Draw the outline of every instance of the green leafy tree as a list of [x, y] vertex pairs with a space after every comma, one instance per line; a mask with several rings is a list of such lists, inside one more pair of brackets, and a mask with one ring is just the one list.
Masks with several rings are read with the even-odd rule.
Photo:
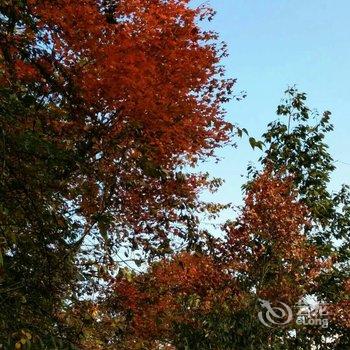
[[[329, 152], [326, 140], [327, 134], [334, 130], [330, 121], [331, 113], [327, 111], [320, 115], [317, 111], [311, 110], [306, 104], [307, 94], [298, 91], [294, 86], [286, 90], [286, 96], [277, 109], [277, 115], [281, 118], [269, 124], [268, 129], [263, 135], [262, 140], [266, 147], [265, 155], [259, 159], [263, 166], [270, 166], [277, 171], [283, 170], [292, 175], [301, 201], [308, 208], [310, 224], [305, 231], [309, 241], [317, 246], [319, 255], [325, 260], [332, 261], [332, 269], [320, 274], [317, 284], [311, 293], [319, 302], [328, 303], [336, 308], [338, 304], [342, 311], [338, 313], [336, 318], [331, 321], [329, 327], [321, 331], [313, 329], [298, 331], [294, 346], [303, 350], [307, 346], [315, 346], [320, 349], [345, 349], [350, 342], [348, 325], [349, 301], [349, 292], [346, 288], [350, 275], [350, 195], [349, 186], [344, 184], [338, 192], [330, 192], [329, 185], [332, 174], [336, 169], [335, 162]], [[250, 174], [255, 173], [251, 167]]]

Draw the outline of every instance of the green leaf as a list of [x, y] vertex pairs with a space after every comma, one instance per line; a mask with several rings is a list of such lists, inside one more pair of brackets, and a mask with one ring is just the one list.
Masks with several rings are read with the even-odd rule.
[[251, 137], [249, 138], [249, 142], [252, 148], [255, 149], [256, 143], [256, 142], [255, 138]]

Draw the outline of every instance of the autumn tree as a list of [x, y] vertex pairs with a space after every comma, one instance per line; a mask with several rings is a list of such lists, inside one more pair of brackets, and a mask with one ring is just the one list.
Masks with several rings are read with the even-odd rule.
[[[327, 136], [334, 128], [330, 121], [331, 114], [328, 110], [321, 114], [312, 110], [306, 105], [307, 95], [298, 91], [294, 86], [286, 91], [285, 98], [276, 110], [280, 119], [269, 124], [268, 128], [262, 139], [266, 146], [265, 154], [260, 160], [262, 164], [272, 166], [275, 170], [284, 168], [286, 172], [292, 175], [294, 184], [298, 191], [300, 200], [309, 209], [309, 226], [305, 228], [305, 234], [309, 242], [317, 247], [318, 254], [325, 260], [332, 261], [332, 268], [321, 273], [315, 286], [311, 293], [319, 302], [330, 304], [331, 312], [338, 316], [332, 316], [330, 326], [321, 332], [313, 330], [298, 334], [298, 338], [294, 346], [302, 349], [305, 344], [312, 346], [319, 346], [323, 349], [345, 348], [349, 342], [349, 293], [348, 286], [350, 274], [350, 241], [349, 237], [350, 219], [350, 193], [348, 184], [343, 185], [339, 191], [330, 192], [329, 186], [332, 174], [336, 169], [336, 162], [330, 155], [326, 141]], [[250, 172], [255, 173], [252, 168]]]
[[199, 202], [198, 191], [205, 186], [215, 189], [217, 182], [212, 183], [206, 174], [195, 174], [187, 170], [201, 159], [214, 154], [215, 148], [229, 141], [234, 127], [224, 119], [222, 104], [228, 100], [234, 81], [224, 79], [224, 70], [219, 61], [226, 55], [225, 48], [217, 44], [217, 34], [200, 29], [199, 21], [212, 16], [212, 11], [205, 7], [192, 9], [186, 0], [132, 0], [106, 1], [90, 0], [78, 1], [14, 0], [0, 2], [0, 147], [1, 153], [0, 224], [1, 236], [0, 343], [13, 336], [19, 347], [23, 333], [43, 338], [55, 336], [64, 341], [77, 342], [82, 335], [79, 327], [69, 327], [79, 304], [88, 295], [93, 295], [107, 284], [119, 260], [129, 260], [121, 253], [142, 252], [138, 260], [170, 254], [177, 245], [195, 247], [200, 237], [196, 218], [199, 211], [206, 210], [208, 206]]
[[294, 322], [281, 329], [267, 327], [260, 323], [257, 316], [259, 308], [259, 299], [269, 300], [271, 303], [284, 302], [292, 307], [312, 289], [321, 270], [329, 267], [317, 254], [316, 247], [309, 244], [303, 231], [308, 225], [307, 208], [298, 201], [292, 178], [266, 170], [251, 183], [245, 198], [245, 203], [240, 216], [235, 220], [225, 225], [226, 237], [217, 243], [217, 250], [215, 256], [185, 253], [178, 255], [170, 261], [162, 261], [152, 266], [146, 274], [137, 275], [121, 274], [115, 284], [111, 307], [119, 312], [116, 317], [124, 327], [125, 340], [120, 332], [117, 338], [127, 342], [130, 349], [133, 343], [136, 350], [140, 344], [149, 344], [149, 349], [159, 343], [172, 345], [177, 349], [277, 349], [284, 345], [287, 349], [290, 330], [295, 326]]
[[[116, 281], [108, 304], [112, 310], [118, 310], [117, 317], [120, 327], [116, 339], [126, 343], [129, 348], [141, 346], [158, 349], [160, 344], [171, 345], [177, 349], [307, 349], [346, 349], [348, 345], [349, 323], [349, 306], [348, 233], [348, 191], [345, 185], [339, 193], [331, 194], [328, 189], [331, 174], [335, 167], [325, 142], [326, 134], [334, 129], [330, 123], [330, 113], [326, 112], [321, 116], [312, 113], [305, 103], [306, 95], [293, 88], [286, 91], [286, 98], [276, 112], [282, 118], [270, 124], [262, 140], [266, 148], [266, 154], [261, 158], [262, 170], [248, 169], [249, 179], [244, 187], [245, 197], [243, 208], [237, 218], [225, 224], [222, 237], [216, 241], [212, 240], [208, 250], [197, 253], [184, 253], [151, 266], [147, 272], [140, 275], [123, 271]], [[311, 297], [327, 305], [329, 328], [296, 324], [295, 318], [282, 326], [267, 327], [258, 320], [261, 299], [267, 300], [273, 305], [284, 302], [297, 312], [298, 302]]]

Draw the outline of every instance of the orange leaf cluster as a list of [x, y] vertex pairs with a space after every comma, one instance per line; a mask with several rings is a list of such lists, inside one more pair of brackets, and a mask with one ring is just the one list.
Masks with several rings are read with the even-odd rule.
[[249, 276], [249, 280], [257, 289], [258, 296], [268, 300], [283, 300], [292, 305], [308, 290], [314, 286], [316, 278], [323, 267], [327, 267], [327, 263], [318, 260], [316, 248], [309, 244], [303, 230], [308, 227], [307, 210], [298, 200], [297, 193], [293, 187], [293, 178], [280, 174], [274, 175], [267, 169], [249, 185], [242, 214], [236, 222], [226, 226], [227, 242], [225, 246], [228, 263], [232, 264], [232, 268]]
[[307, 210], [298, 200], [292, 185], [292, 178], [272, 173], [266, 170], [249, 185], [242, 212], [237, 221], [229, 224], [225, 227], [226, 237], [216, 244], [216, 254], [200, 255], [185, 253], [176, 256], [171, 260], [163, 260], [151, 266], [148, 272], [131, 278], [123, 277], [116, 280], [114, 285], [115, 297], [114, 309], [123, 310], [127, 323], [127, 334], [138, 339], [176, 339], [175, 330], [177, 325], [187, 325], [194, 333], [196, 329], [204, 330], [211, 316], [220, 314], [223, 320], [232, 320], [243, 312], [251, 315], [254, 302], [259, 298], [267, 299], [272, 302], [283, 301], [293, 306], [315, 286], [317, 275], [328, 265], [319, 259], [315, 248], [310, 245], [303, 233], [303, 229], [308, 226]]
[[[193, 9], [188, 6], [188, 1], [134, 0], [112, 1], [108, 6], [97, 0], [72, 1], [68, 0], [51, 1], [29, 0], [26, 10], [35, 24], [7, 38], [13, 42], [11, 49], [16, 60], [17, 78], [32, 76], [35, 81], [40, 77], [48, 93], [60, 93], [74, 98], [76, 106], [72, 111], [75, 131], [82, 132], [87, 125], [91, 127], [86, 118], [76, 120], [81, 108], [89, 115], [97, 114], [108, 121], [108, 130], [105, 130], [103, 141], [105, 147], [131, 126], [140, 128], [138, 141], [152, 149], [150, 155], [162, 161], [174, 161], [171, 157], [185, 154], [193, 155], [199, 152], [209, 151], [222, 142], [228, 140], [228, 134], [232, 126], [223, 120], [221, 103], [225, 101], [233, 83], [222, 78], [223, 70], [218, 64], [223, 51], [213, 41], [216, 37], [215, 33], [204, 32], [197, 26], [197, 20], [203, 13], [203, 9]], [[23, 43], [31, 44], [33, 53], [23, 53]], [[128, 134], [128, 146], [132, 148], [132, 141]]]
[[127, 318], [129, 335], [140, 339], [157, 340], [160, 334], [165, 338], [175, 336], [174, 330], [175, 324], [187, 324], [192, 327], [202, 327], [199, 321], [200, 315], [204, 316], [210, 313], [215, 308], [220, 308], [225, 303], [231, 307], [237, 307], [237, 286], [219, 263], [209, 256], [200, 256], [182, 252], [171, 260], [163, 260], [153, 265], [147, 274], [142, 274], [131, 279], [123, 277], [116, 280], [114, 286], [116, 305], [116, 309], [124, 311]]
[[[229, 141], [234, 126], [225, 120], [222, 105], [231, 94], [234, 81], [225, 79], [220, 60], [226, 55], [225, 48], [217, 44], [217, 34], [200, 29], [198, 21], [211, 14], [206, 8], [191, 8], [187, 0], [116, 0], [112, 1], [94, 0], [72, 1], [29, 0], [25, 2], [8, 3], [3, 10], [15, 25], [4, 32], [1, 38], [2, 50], [0, 56], [1, 81], [17, 93], [28, 91], [39, 106], [17, 123], [18, 132], [33, 131], [72, 157], [71, 168], [64, 171], [66, 179], [58, 185], [57, 192], [61, 191], [87, 226], [83, 230], [85, 234], [100, 221], [108, 233], [115, 232], [123, 241], [126, 236], [133, 247], [142, 247], [149, 251], [167, 241], [167, 235], [183, 233], [188, 220], [183, 212], [196, 207], [198, 190], [209, 183], [204, 176], [181, 174], [181, 167], [195, 164], [201, 156], [213, 155], [215, 148]], [[39, 114], [36, 109], [46, 111]]]

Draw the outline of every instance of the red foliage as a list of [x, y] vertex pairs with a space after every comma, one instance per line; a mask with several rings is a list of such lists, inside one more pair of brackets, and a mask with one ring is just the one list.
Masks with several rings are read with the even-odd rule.
[[187, 253], [182, 253], [170, 260], [163, 260], [153, 265], [148, 272], [130, 279], [122, 277], [115, 282], [114, 290], [116, 293], [117, 309], [122, 310], [130, 316], [128, 332], [132, 336], [141, 339], [159, 339], [159, 333], [164, 337], [174, 337], [175, 324], [187, 324], [193, 327], [201, 327], [199, 318], [209, 313], [214, 309], [220, 307], [224, 302], [237, 307], [237, 288], [235, 283], [220, 264], [214, 261], [212, 257], [194, 255]]
[[264, 299], [285, 301], [292, 305], [312, 287], [322, 267], [327, 267], [327, 263], [322, 263], [317, 257], [316, 249], [308, 243], [306, 237], [303, 233], [308, 224], [307, 215], [307, 209], [298, 201], [297, 193], [293, 188], [293, 178], [280, 175], [272, 175], [268, 170], [263, 173], [249, 185], [242, 213], [237, 222], [227, 225], [226, 229], [228, 237], [225, 247], [228, 262], [235, 270], [248, 274], [250, 282], [257, 290], [258, 296]]
[[[75, 99], [74, 113], [78, 114], [81, 107], [90, 115], [100, 113], [109, 118], [103, 141], [105, 147], [132, 126], [143, 130], [137, 140], [152, 149], [151, 156], [163, 161], [173, 161], [172, 157], [185, 154], [192, 156], [203, 151], [210, 151], [222, 141], [227, 141], [231, 126], [222, 119], [221, 103], [226, 99], [226, 92], [231, 89], [232, 83], [219, 77], [223, 71], [218, 65], [222, 51], [211, 41], [216, 38], [215, 34], [202, 31], [196, 23], [203, 10], [190, 8], [187, 1], [133, 0], [109, 2], [109, 8], [103, 5], [104, 1], [90, 0], [79, 1], [63, 0], [56, 1], [30, 0], [26, 12], [36, 24], [26, 27], [24, 32], [13, 34], [6, 39], [13, 43], [10, 49], [16, 61], [17, 78], [31, 77], [36, 81], [40, 76], [48, 92], [58, 92]], [[83, 114], [84, 120], [77, 119], [78, 115], [71, 115], [77, 132], [91, 126]], [[23, 42], [31, 45], [32, 54], [23, 51]], [[129, 147], [133, 142], [128, 133]]]
[[103, 226], [110, 232], [117, 230], [120, 237], [128, 239], [132, 245], [150, 250], [164, 242], [171, 233], [177, 235], [180, 227], [186, 226], [187, 219], [179, 212], [196, 206], [198, 190], [209, 183], [203, 176], [177, 174], [180, 166], [194, 164], [201, 156], [213, 154], [215, 148], [229, 140], [233, 126], [224, 120], [223, 102], [227, 101], [234, 82], [223, 78], [224, 72], [219, 60], [226, 54], [224, 48], [216, 43], [216, 34], [203, 31], [197, 22], [211, 12], [204, 8], [192, 9], [186, 0], [117, 0], [113, 1], [93, 0], [76, 1], [68, 0], [30, 0], [5, 5], [3, 10], [21, 30], [16, 30], [10, 25], [1, 37], [1, 51], [0, 70], [5, 72], [3, 82], [14, 89], [22, 84], [50, 111], [48, 115], [29, 114], [20, 127], [38, 131], [61, 149], [76, 154], [78, 163], [64, 183], [65, 197], [75, 204], [78, 212], [86, 221], [85, 234], [103, 216]]
[[160, 339], [160, 333], [165, 339], [174, 337], [174, 324], [190, 325], [193, 329], [205, 329], [203, 321], [207, 316], [221, 314], [225, 323], [229, 313], [231, 321], [237, 314], [245, 310], [248, 315], [255, 311], [250, 308], [257, 298], [267, 299], [272, 302], [283, 301], [292, 306], [308, 293], [315, 285], [317, 277], [322, 268], [326, 268], [327, 264], [320, 261], [314, 248], [308, 242], [302, 231], [308, 224], [306, 208], [299, 202], [292, 185], [292, 179], [281, 175], [272, 175], [269, 171], [265, 171], [250, 184], [245, 200], [245, 204], [241, 214], [236, 222], [228, 224], [225, 228], [227, 235], [218, 247], [216, 255], [200, 256], [184, 253], [177, 256], [172, 260], [163, 260], [151, 267], [148, 272], [131, 278], [123, 277], [117, 280], [114, 287], [117, 303], [116, 309], [123, 310], [123, 314], [127, 315], [128, 327], [127, 333], [139, 339]]
[[350, 279], [344, 282], [343, 287], [340, 291], [341, 300], [334, 304], [328, 305], [327, 310], [333, 323], [341, 327], [346, 329], [350, 329], [350, 298], [349, 300], [350, 294]]

